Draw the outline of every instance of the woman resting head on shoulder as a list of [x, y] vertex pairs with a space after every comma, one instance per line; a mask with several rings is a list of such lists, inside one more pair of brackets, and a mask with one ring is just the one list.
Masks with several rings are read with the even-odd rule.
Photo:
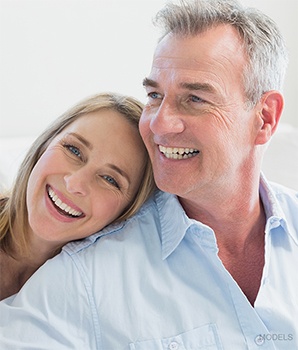
[[57, 119], [33, 144], [20, 167], [15, 183], [10, 194], [0, 199], [0, 271], [1, 277], [0, 300], [18, 292], [27, 279], [48, 259], [60, 252], [62, 246], [70, 241], [84, 238], [100, 230], [114, 221], [127, 219], [137, 211], [155, 188], [149, 157], [138, 130], [139, 119], [143, 108], [142, 104], [133, 98], [111, 93], [102, 93], [82, 101]]

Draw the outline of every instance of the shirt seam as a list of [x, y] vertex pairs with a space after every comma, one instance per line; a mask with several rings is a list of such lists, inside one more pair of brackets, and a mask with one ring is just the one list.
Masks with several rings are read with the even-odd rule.
[[78, 271], [85, 289], [87, 297], [93, 324], [94, 336], [96, 343], [96, 349], [100, 350], [101, 348], [102, 350], [102, 338], [100, 326], [99, 317], [95, 301], [94, 295], [92, 291], [92, 285], [83, 266], [83, 265], [77, 255], [78, 254], [68, 254], [75, 266]]

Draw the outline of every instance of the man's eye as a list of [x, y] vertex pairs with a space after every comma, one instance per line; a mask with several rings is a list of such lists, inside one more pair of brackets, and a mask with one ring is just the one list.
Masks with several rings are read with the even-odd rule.
[[76, 156], [80, 158], [82, 157], [80, 150], [80, 149], [72, 145], [67, 144], [63, 146], [71, 153]]
[[103, 175], [102, 177], [109, 183], [115, 187], [119, 189], [120, 189], [120, 187], [116, 180], [112, 177], [108, 175]]
[[191, 95], [190, 98], [191, 101], [194, 102], [204, 102], [203, 99], [200, 98], [200, 97], [193, 95]]
[[159, 93], [155, 92], [151, 92], [147, 94], [148, 98], [155, 99], [161, 98], [161, 95]]

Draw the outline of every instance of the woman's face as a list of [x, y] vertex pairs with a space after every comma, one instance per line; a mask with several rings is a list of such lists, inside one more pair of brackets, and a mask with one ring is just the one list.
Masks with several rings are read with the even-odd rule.
[[142, 178], [145, 156], [145, 148], [139, 135], [137, 128], [130, 124], [121, 114], [112, 110], [104, 109], [84, 115], [72, 123], [53, 139], [35, 166], [29, 178], [27, 192], [27, 202], [30, 230], [33, 238], [47, 242], [54, 247], [72, 240], [83, 238], [99, 230], [117, 218], [130, 203], [136, 194]]

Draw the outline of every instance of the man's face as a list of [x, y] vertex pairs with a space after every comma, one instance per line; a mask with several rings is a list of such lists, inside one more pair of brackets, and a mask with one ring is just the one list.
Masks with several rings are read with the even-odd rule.
[[221, 25], [194, 37], [179, 37], [168, 34], [157, 46], [150, 75], [143, 81], [149, 98], [140, 121], [140, 130], [152, 160], [155, 178], [158, 187], [163, 190], [177, 195], [184, 198], [189, 198], [205, 193], [204, 189], [208, 191], [217, 191], [220, 187], [234, 180], [247, 167], [254, 144], [256, 128], [252, 116], [256, 112], [246, 110], [243, 83], [243, 71], [246, 59], [238, 34], [231, 26]]

